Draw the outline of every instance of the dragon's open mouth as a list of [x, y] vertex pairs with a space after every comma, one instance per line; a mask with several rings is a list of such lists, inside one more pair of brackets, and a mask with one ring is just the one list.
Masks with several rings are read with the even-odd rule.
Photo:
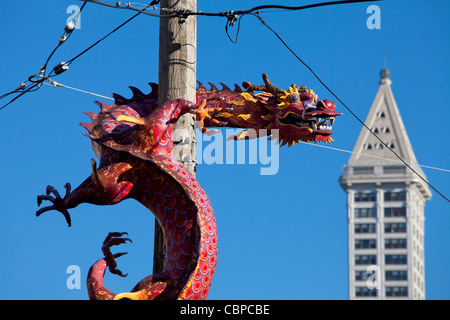
[[309, 112], [302, 115], [292, 112], [288, 112], [284, 117], [278, 117], [278, 121], [280, 125], [285, 126], [292, 126], [299, 129], [306, 127], [313, 130], [313, 132], [319, 134], [324, 135], [328, 135], [332, 134], [331, 130], [335, 120], [335, 117], [324, 114], [316, 114], [313, 112]]

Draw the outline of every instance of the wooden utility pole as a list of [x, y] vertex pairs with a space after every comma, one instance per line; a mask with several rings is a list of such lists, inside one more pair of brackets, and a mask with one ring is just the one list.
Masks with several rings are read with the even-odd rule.
[[[158, 101], [159, 105], [174, 99], [185, 99], [196, 103], [196, 62], [197, 20], [196, 16], [189, 16], [185, 19], [176, 17], [172, 18], [160, 18], [159, 49], [159, 82]], [[190, 114], [185, 114], [176, 123], [174, 127], [174, 157], [195, 176], [195, 142], [194, 116]], [[153, 267], [153, 274], [159, 273], [163, 270], [165, 258], [165, 245], [163, 232], [155, 219], [155, 237]], [[197, 9], [196, 0], [162, 0], [160, 4], [161, 14], [167, 14], [166, 9], [187, 9], [193, 11]]]

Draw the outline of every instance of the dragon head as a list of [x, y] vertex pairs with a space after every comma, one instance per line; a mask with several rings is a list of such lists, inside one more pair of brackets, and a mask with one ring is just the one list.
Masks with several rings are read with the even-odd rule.
[[267, 74], [263, 74], [264, 86], [259, 86], [253, 85], [249, 82], [244, 82], [243, 87], [249, 91], [257, 90], [263, 93], [243, 98], [256, 100], [267, 108], [268, 113], [262, 117], [266, 122], [263, 126], [268, 129], [279, 129], [279, 140], [282, 146], [286, 144], [291, 146], [300, 141], [309, 142], [313, 141], [316, 142], [320, 141], [329, 142], [334, 141], [331, 137], [333, 132], [331, 130], [335, 120], [335, 117], [342, 114], [335, 111], [336, 107], [335, 103], [329, 100], [319, 100], [317, 95], [311, 90], [307, 90], [305, 86], [298, 87], [294, 84], [290, 86], [288, 90], [282, 90], [270, 83]]

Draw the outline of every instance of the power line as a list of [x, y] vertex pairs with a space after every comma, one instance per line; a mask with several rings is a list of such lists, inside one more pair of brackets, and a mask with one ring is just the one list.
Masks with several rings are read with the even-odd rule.
[[72, 87], [68, 86], [50, 79], [49, 82], [51, 83], [48, 83], [44, 82], [44, 84], [49, 86], [56, 87], [61, 87], [84, 93], [103, 98], [111, 100], [115, 100], [113, 98], [105, 96], [88, 91]]
[[[31, 76], [16, 89], [0, 96], [0, 100], [12, 94], [18, 93], [18, 95], [0, 108], [1, 110], [25, 94], [29, 92], [37, 91], [46, 80], [51, 82], [51, 77], [58, 75], [67, 70], [70, 64], [91, 49], [121, 28], [141, 14], [143, 12], [139, 12], [128, 19], [106, 35], [72, 58], [65, 62], [62, 62], [55, 66], [51, 72], [47, 76], [45, 75], [47, 66], [50, 60], [56, 51], [70, 36], [75, 27], [76, 22], [81, 12], [88, 1], [84, 1], [84, 2], [75, 18], [75, 23], [69, 24], [66, 25], [64, 33], [61, 37], [56, 47], [52, 51], [41, 68], [39, 73]], [[148, 8], [154, 1], [146, 6], [144, 10]], [[29, 82], [32, 84], [24, 85]]]
[[[88, 2], [105, 6], [118, 9], [126, 9], [135, 11], [154, 17], [166, 17], [164, 18], [176, 17], [180, 15], [176, 13], [169, 15], [164, 15], [147, 12], [146, 10], [150, 8], [154, 10], [159, 9], [153, 5], [159, 3], [159, 1], [153, 1], [148, 5], [144, 5], [140, 3], [138, 3], [124, 2], [124, 3], [115, 1], [116, 2], [110, 2], [106, 1], [102, 2], [94, 0], [85, 0]], [[137, 4], [141, 7], [140, 8], [136, 8], [130, 5]]]
[[[45, 69], [50, 59], [58, 48], [68, 37], [64, 35], [61, 37], [57, 47], [52, 51], [43, 67], [38, 75], [30, 76], [28, 80], [33, 83], [27, 87], [23, 82], [19, 88], [0, 96], [0, 100], [13, 93], [20, 92], [19, 95], [14, 98], [0, 109], [2, 109], [26, 93], [37, 90], [45, 80], [50, 80], [50, 75], [54, 72], [56, 76], [66, 70], [71, 63], [132, 20], [142, 13], [156, 17], [165, 17], [167, 18], [177, 16], [181, 18], [185, 18], [191, 15], [216, 16], [222, 16], [227, 18], [226, 29], [227, 34], [231, 41], [237, 42], [237, 38], [239, 31], [242, 16], [249, 14], [258, 18], [262, 24], [275, 34], [276, 36], [283, 44], [316, 78], [359, 122], [415, 174], [440, 195], [450, 203], [450, 200], [441, 193], [416, 171], [391, 148], [374, 133], [323, 81], [322, 81], [309, 65], [304, 62], [290, 47], [281, 37], [278, 33], [271, 28], [260, 16], [260, 10], [269, 9], [300, 10], [324, 6], [364, 2], [381, 1], [379, 0], [354, 0], [332, 1], [300, 6], [268, 5], [257, 6], [247, 10], [218, 12], [218, 13], [195, 12], [185, 9], [169, 10], [168, 14], [162, 15], [154, 14], [144, 11], [154, 4], [160, 3], [154, 0], [143, 9], [139, 9], [131, 7], [131, 2], [126, 3], [126, 7], [121, 7], [121, 2], [117, 2], [116, 5], [112, 5], [92, 0], [86, 0], [82, 7], [88, 2], [90, 2], [112, 7], [139, 11], [133, 16], [77, 55], [71, 59], [64, 63], [58, 64], [46, 78], [45, 75]], [[232, 40], [228, 33], [228, 27], [233, 25], [238, 19], [238, 29], [235, 41]]]
[[[56, 51], [61, 45], [67, 41], [73, 32], [72, 32], [75, 28], [79, 17], [87, 2], [85, 0], [84, 2], [74, 19], [75, 19], [75, 22], [71, 21], [67, 24], [64, 30], [64, 34], [61, 36], [58, 44], [51, 53], [47, 59], [45, 63], [41, 68], [41, 71], [44, 75], [48, 63]], [[54, 71], [53, 69], [52, 72]]]
[[[103, 37], [98, 40], [90, 46], [81, 52], [71, 59], [66, 62], [67, 65], [69, 65], [74, 61], [101, 42], [108, 37], [127, 24], [141, 14], [145, 12], [143, 11], [139, 11], [139, 12], [131, 17]], [[150, 4], [144, 9], [144, 10], [151, 6], [150, 5]], [[85, 1], [88, 2], [93, 2], [91, 1]]]
[[[160, 9], [167, 12], [167, 14], [156, 14], [144, 11], [155, 2], [156, 5], [160, 1], [153, 1], [146, 9], [141, 9], [133, 7], [131, 2], [113, 2], [111, 4], [106, 1], [103, 2], [94, 0], [86, 0], [88, 2], [119, 9], [125, 9], [142, 12], [141, 13], [155, 17], [165, 18], [180, 17], [184, 18], [192, 15], [199, 16], [217, 16], [229, 18], [252, 13], [267, 9], [275, 9], [294, 10], [294, 11], [325, 6], [344, 4], [367, 2], [381, 1], [383, 0], [345, 0], [324, 2], [307, 5], [299, 6], [271, 5], [263, 5], [254, 7], [250, 9], [233, 11], [233, 10], [218, 12], [213, 12], [193, 11], [185, 9]], [[138, 3], [141, 6], [142, 8], [142, 4]]]
[[327, 90], [356, 118], [369, 132], [373, 135], [388, 149], [415, 174], [442, 197], [450, 203], [450, 200], [446, 197], [440, 192], [414, 169], [380, 138], [347, 106], [319, 77], [309, 65], [299, 57], [281, 37], [278, 33], [271, 28], [261, 17], [260, 15], [251, 13], [256, 16], [260, 22], [272, 32], [275, 34], [275, 35], [290, 52], [302, 63]]
[[[0, 108], [1, 111], [3, 109], [13, 102], [18, 99], [25, 94], [29, 92], [32, 92], [38, 90], [40, 87], [40, 85], [36, 83], [35, 83], [28, 86], [23, 90], [19, 91], [15, 91], [20, 93], [19, 94], [7, 103], [1, 107]], [[12, 92], [5, 95], [6, 96], [16, 92]]]
[[[30, 76], [26, 82], [32, 82], [32, 85], [27, 86], [23, 83], [16, 89], [10, 92], [0, 96], [0, 100], [9, 95], [17, 92], [21, 93], [3, 106], [0, 109], [1, 110], [19, 98], [26, 93], [38, 90], [41, 86], [44, 81], [49, 81], [51, 85], [64, 87], [108, 99], [112, 99], [110, 98], [90, 92], [63, 85], [51, 79], [53, 73], [57, 75], [68, 69], [68, 66], [74, 61], [101, 42], [121, 28], [141, 14], [143, 12], [138, 12], [103, 37], [98, 40], [87, 48], [66, 62], [63, 62], [57, 65], [48, 76], [45, 76], [46, 67], [51, 58], [59, 47], [66, 41], [72, 32], [76, 22], [75, 22], [71, 31], [69, 33], [66, 29], [57, 46], [53, 50], [40, 70], [39, 74]], [[75, 19], [78, 19], [78, 17], [85, 5], [89, 1], [84, 1], [84, 3], [80, 9]], [[146, 8], [147, 8], [152, 4], [148, 4]]]
[[[0, 108], [1, 110], [25, 94], [29, 92], [37, 91], [45, 80], [50, 80], [51, 76], [58, 75], [67, 70], [71, 63], [97, 45], [105, 39], [141, 14], [146, 14], [151, 16], [168, 18], [175, 17], [186, 18], [191, 15], [214, 16], [227, 17], [226, 32], [230, 40], [235, 43], [239, 33], [240, 23], [243, 16], [247, 14], [252, 14], [256, 11], [267, 9], [301, 10], [323, 6], [352, 3], [364, 2], [381, 1], [382, 0], [351, 0], [333, 1], [301, 6], [265, 5], [254, 7], [248, 10], [228, 11], [213, 13], [209, 13], [200, 11], [196, 12], [184, 9], [165, 9], [167, 14], [155, 14], [145, 11], [150, 8], [157, 9], [154, 5], [159, 3], [159, 0], [152, 1], [147, 5], [140, 4], [140, 9], [131, 6], [137, 3], [128, 2], [124, 2], [122, 7], [122, 2], [116, 2], [113, 4], [92, 0], [85, 0], [75, 18], [75, 22], [72, 21], [65, 26], [64, 33], [60, 38], [58, 44], [52, 51], [41, 68], [38, 74], [30, 76], [27, 81], [21, 83], [20, 87], [10, 92], [4, 94], [0, 96], [1, 100], [12, 94], [19, 94]], [[50, 73], [46, 76], [47, 65], [57, 50], [71, 35], [81, 12], [85, 6], [87, 2], [94, 3], [116, 8], [127, 9], [138, 11], [139, 12], [117, 27], [109, 33], [78, 54], [74, 57], [66, 62], [62, 62], [55, 66]], [[228, 32], [228, 27], [233, 25], [239, 19], [236, 40], [232, 40]], [[26, 85], [29, 81], [30, 85]]]
[[[313, 144], [300, 141], [302, 143], [310, 146], [319, 147], [336, 151], [359, 155], [373, 158], [380, 159], [387, 161], [390, 161], [398, 163], [403, 163], [402, 161], [394, 159], [391, 159], [374, 155], [372, 155], [356, 152], [338, 148], [326, 146], [326, 145]], [[450, 173], [450, 170], [436, 167], [428, 166], [426, 165], [416, 164], [420, 167], [436, 170], [442, 171]]]
[[64, 69], [57, 69], [63, 67], [61, 64], [59, 64], [53, 68], [49, 75], [45, 75], [48, 63], [51, 59], [59, 47], [65, 43], [69, 38], [75, 29], [76, 23], [82, 10], [83, 10], [86, 4], [86, 0], [81, 7], [79, 11], [75, 17], [75, 22], [69, 21], [64, 28], [64, 32], [60, 38], [57, 45], [51, 52], [47, 58], [45, 62], [40, 68], [39, 73], [34, 75], [29, 76], [27, 80], [21, 83], [19, 87], [12, 91], [7, 93], [0, 96], [0, 100], [1, 100], [12, 94], [18, 94], [14, 98], [0, 108], [1, 111], [3, 109], [27, 93], [37, 91], [41, 86], [44, 81], [50, 78], [50, 77], [54, 72], [56, 76], [59, 71], [64, 71]]
[[[300, 141], [302, 143], [310, 146], [319, 147], [331, 150], [352, 154], [356, 154], [362, 156], [385, 160], [386, 161], [390, 161], [399, 163], [403, 163], [401, 160], [391, 159], [374, 155], [366, 154], [347, 150], [318, 144], [313, 144]], [[100, 97], [105, 99], [114, 100], [113, 98], [102, 95], [85, 90], [80, 89], [73, 87], [68, 86], [50, 79], [48, 83], [44, 82], [45, 85], [55, 87], [61, 87], [84, 93], [95, 96]], [[419, 167], [437, 170], [450, 173], [450, 170], [426, 165], [417, 164]]]

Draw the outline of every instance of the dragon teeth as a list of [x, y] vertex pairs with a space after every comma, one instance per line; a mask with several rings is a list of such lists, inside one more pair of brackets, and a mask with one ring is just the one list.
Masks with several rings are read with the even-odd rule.
[[334, 117], [328, 117], [320, 118], [322, 117], [317, 117], [308, 121], [298, 121], [294, 124], [299, 127], [308, 127], [313, 129], [314, 130], [331, 130], [334, 123], [335, 119]]
[[310, 124], [306, 122], [296, 122], [296, 125], [300, 127], [304, 127], [305, 126], [310, 127]]

